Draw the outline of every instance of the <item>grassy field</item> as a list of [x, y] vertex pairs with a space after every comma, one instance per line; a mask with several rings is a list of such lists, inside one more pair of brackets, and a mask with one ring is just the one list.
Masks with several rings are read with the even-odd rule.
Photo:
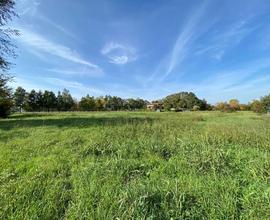
[[66, 113], [13, 115], [10, 119], [0, 120], [0, 219], [167, 219], [270, 219], [270, 117], [247, 112], [231, 113], [208, 112], [166, 113], [141, 113], [114, 112], [110, 113]]

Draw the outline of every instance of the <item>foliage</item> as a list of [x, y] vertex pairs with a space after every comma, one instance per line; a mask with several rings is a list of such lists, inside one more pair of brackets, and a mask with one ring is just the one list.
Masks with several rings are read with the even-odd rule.
[[229, 103], [229, 104], [226, 102], [220, 102], [216, 104], [215, 109], [216, 110], [218, 110], [222, 112], [226, 112], [229, 113], [237, 111], [235, 110], [240, 110], [240, 105], [238, 101], [239, 100], [232, 99], [234, 100], [230, 100]]
[[240, 110], [240, 104], [238, 100], [236, 99], [231, 99], [229, 102], [229, 104], [230, 108], [234, 111], [236, 111]]
[[200, 110], [205, 110], [208, 108], [205, 100], [200, 100], [194, 93], [190, 92], [181, 92], [179, 93], [178, 93], [170, 95], [163, 99], [164, 108], [167, 110], [170, 110], [171, 108], [178, 109], [185, 109], [192, 110], [194, 106], [199, 106], [200, 108]]
[[240, 111], [249, 111], [250, 109], [250, 105], [248, 104], [241, 104], [239, 105]]
[[86, 97], [82, 97], [80, 103], [79, 101], [79, 106], [80, 110], [87, 111], [94, 111], [95, 109], [95, 102], [94, 97], [90, 97], [88, 94]]
[[26, 104], [26, 90], [21, 87], [19, 87], [15, 90], [14, 95], [14, 101], [15, 107], [19, 108], [20, 112], [22, 111], [22, 108], [24, 108]]
[[266, 111], [270, 112], [270, 94], [261, 98], [261, 102], [263, 106], [264, 110], [264, 112], [268, 112]]
[[18, 32], [9, 28], [4, 28], [7, 24], [10, 20], [11, 21], [13, 16], [17, 16], [14, 10], [15, 1], [11, 0], [1, 0], [0, 3], [0, 72], [1, 70], [0, 77], [0, 117], [7, 117], [11, 111], [12, 105], [13, 105], [11, 97], [11, 90], [7, 85], [7, 83], [12, 79], [7, 75], [7, 71], [10, 67], [10, 63], [7, 58], [11, 56], [15, 57], [14, 46], [11, 42], [11, 36], [16, 35], [18, 35]]
[[14, 30], [10, 28], [4, 28], [4, 26], [6, 26], [8, 22], [12, 20], [12, 18], [17, 15], [16, 14], [14, 10], [15, 2], [16, 1], [10, 0], [1, 0], [0, 3], [0, 46], [0, 68], [3, 72], [9, 69], [10, 63], [8, 60], [8, 57], [15, 57], [16, 55], [15, 56], [14, 46], [11, 41], [11, 37], [19, 34], [17, 30]]
[[0, 118], [6, 118], [10, 113], [11, 109], [13, 105], [12, 95], [11, 90], [8, 86], [7, 84], [10, 80], [10, 77], [7, 76], [3, 74], [0, 74]]
[[252, 111], [258, 113], [262, 113], [266, 110], [265, 109], [262, 102], [258, 100], [253, 100], [251, 104], [250, 103], [251, 109]]
[[71, 110], [75, 103], [75, 102], [70, 93], [67, 89], [64, 89], [61, 94], [60, 90], [58, 93], [57, 100], [57, 110], [60, 111], [67, 111]]
[[81, 113], [31, 113], [15, 114], [9, 119], [0, 121], [0, 219], [270, 219], [269, 200], [270, 155], [269, 150], [270, 125], [269, 117], [248, 112], [240, 112], [228, 114], [219, 112], [185, 112], [180, 114], [170, 113], [107, 112]]

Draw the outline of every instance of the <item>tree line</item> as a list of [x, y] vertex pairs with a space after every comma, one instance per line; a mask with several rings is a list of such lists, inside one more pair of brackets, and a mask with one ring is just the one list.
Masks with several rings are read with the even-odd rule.
[[120, 97], [107, 95], [98, 97], [87, 95], [83, 97], [78, 101], [73, 97], [66, 88], [62, 92], [58, 91], [57, 96], [54, 92], [45, 90], [45, 92], [32, 90], [28, 92], [21, 87], [18, 87], [12, 96], [13, 111], [28, 111], [32, 112], [37, 111], [105, 111], [134, 110], [139, 110], [146, 109], [149, 104], [153, 106], [152, 110], [174, 111], [183, 110], [201, 111], [208, 110], [218, 110], [223, 112], [246, 111], [252, 111], [260, 113], [267, 112], [270, 107], [270, 95], [262, 97], [260, 100], [255, 100], [247, 104], [242, 104], [236, 99], [232, 99], [228, 102], [220, 102], [215, 105], [211, 105], [204, 99], [199, 99], [193, 92], [181, 92], [169, 95], [162, 99], [151, 102], [139, 98], [135, 99], [132, 98], [124, 99]]
[[225, 112], [246, 111], [252, 111], [258, 113], [263, 113], [270, 112], [270, 94], [262, 97], [258, 100], [254, 100], [246, 104], [241, 103], [236, 99], [232, 99], [227, 102], [219, 102], [214, 105], [209, 104], [205, 99], [199, 99], [194, 93], [190, 92], [181, 92], [173, 94], [168, 96], [163, 99], [152, 102], [155, 103], [154, 110], [161, 109], [166, 111], [171, 110], [175, 111], [184, 110], [193, 110], [191, 111], [206, 110], [211, 111], [213, 110]]
[[228, 102], [221, 102], [217, 103], [214, 107], [215, 110], [219, 110], [223, 112], [245, 111], [252, 111], [258, 113], [263, 113], [270, 112], [270, 94], [260, 98], [259, 100], [257, 99], [252, 101], [247, 104], [242, 104], [236, 99], [232, 99]]
[[13, 110], [22, 112], [23, 111], [28, 111], [32, 112], [39, 111], [106, 111], [129, 110], [136, 110], [145, 109], [148, 101], [141, 99], [132, 99], [134, 98], [125, 99], [115, 96], [105, 96], [95, 97], [88, 95], [82, 98], [78, 101], [74, 98], [72, 96], [69, 91], [65, 88], [61, 93], [60, 91], [56, 94], [52, 91], [45, 90], [44, 92], [40, 90], [41, 91], [30, 90], [32, 91], [28, 92], [22, 87], [18, 87], [15, 91], [13, 95]]

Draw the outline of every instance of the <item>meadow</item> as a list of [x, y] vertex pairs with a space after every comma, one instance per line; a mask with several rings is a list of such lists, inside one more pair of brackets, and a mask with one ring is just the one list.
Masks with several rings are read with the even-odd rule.
[[270, 117], [249, 112], [226, 113], [210, 112], [159, 113], [153, 112], [76, 112], [74, 113], [26, 113], [13, 115], [8, 119], [0, 119], [0, 219], [270, 219]]

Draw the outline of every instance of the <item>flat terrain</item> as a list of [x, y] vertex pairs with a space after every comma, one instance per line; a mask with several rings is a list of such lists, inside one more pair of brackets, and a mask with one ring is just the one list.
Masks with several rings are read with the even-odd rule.
[[141, 113], [113, 112], [111, 113], [87, 113], [17, 114], [8, 119], [0, 120], [0, 219], [107, 219], [254, 219], [270, 219], [270, 117], [247, 112], [229, 113], [210, 112], [162, 113]]

